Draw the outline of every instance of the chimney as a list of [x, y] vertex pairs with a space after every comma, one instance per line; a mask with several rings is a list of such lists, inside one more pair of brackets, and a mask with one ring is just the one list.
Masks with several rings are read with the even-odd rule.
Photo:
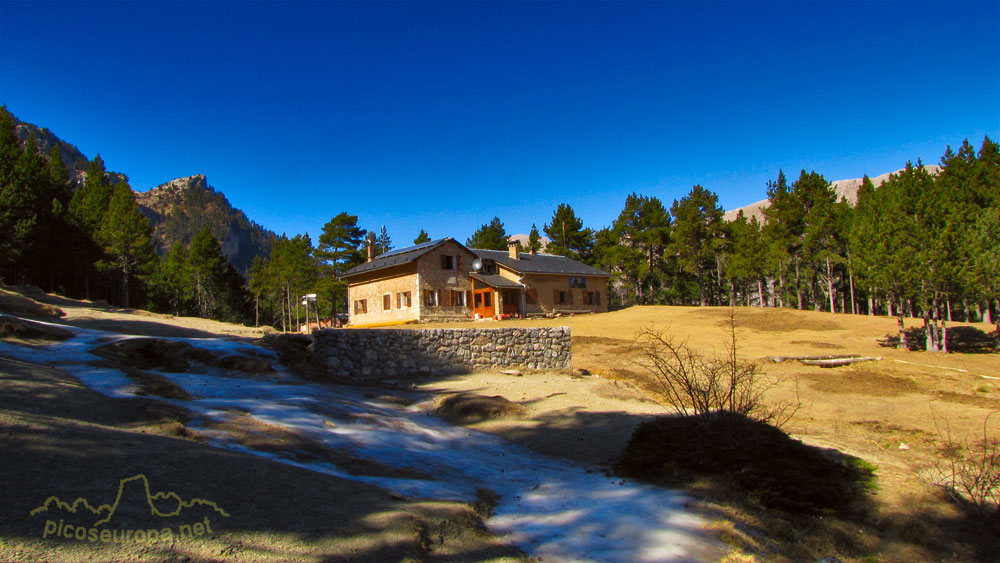
[[368, 238], [367, 243], [367, 262], [373, 261], [374, 257], [374, 241]]
[[516, 241], [508, 241], [508, 245], [509, 257], [514, 260], [519, 260], [519, 243]]

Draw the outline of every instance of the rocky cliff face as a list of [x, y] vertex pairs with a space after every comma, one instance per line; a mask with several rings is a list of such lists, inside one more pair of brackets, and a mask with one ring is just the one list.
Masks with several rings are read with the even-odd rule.
[[149, 218], [154, 230], [154, 238], [157, 242], [157, 254], [164, 255], [176, 241], [187, 245], [198, 232], [206, 226], [221, 243], [223, 252], [229, 261], [244, 274], [249, 268], [255, 256], [268, 256], [273, 248], [276, 235], [248, 219], [241, 210], [233, 208], [224, 195], [208, 185], [204, 174], [176, 179], [145, 192], [136, 193], [136, 198], [142, 212]]

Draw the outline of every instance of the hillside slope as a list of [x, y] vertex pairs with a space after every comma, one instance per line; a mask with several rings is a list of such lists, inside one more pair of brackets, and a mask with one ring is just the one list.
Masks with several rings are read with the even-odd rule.
[[[224, 255], [242, 274], [247, 272], [255, 256], [267, 257], [270, 253], [277, 235], [249, 219], [244, 212], [233, 207], [224, 195], [208, 185], [204, 174], [169, 181], [147, 192], [136, 192], [135, 196], [141, 210], [151, 220], [156, 253], [162, 256], [178, 241], [187, 245], [205, 225], [221, 243]], [[23, 144], [32, 136], [41, 154], [47, 156], [54, 147], [58, 147], [62, 159], [69, 169], [71, 176], [82, 183], [91, 161], [76, 146], [60, 138], [47, 128], [21, 121], [13, 116], [18, 137]], [[108, 172], [114, 184], [127, 179], [125, 174], [118, 172]]]

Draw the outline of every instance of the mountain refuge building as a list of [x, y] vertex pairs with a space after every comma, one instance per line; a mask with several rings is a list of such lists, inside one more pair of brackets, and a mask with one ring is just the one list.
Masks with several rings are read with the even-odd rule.
[[369, 260], [339, 276], [348, 285], [349, 326], [358, 326], [412, 322], [461, 321], [476, 319], [497, 319], [581, 313], [606, 312], [609, 273], [563, 256], [520, 252], [517, 243], [511, 243], [507, 251], [469, 249], [452, 238], [444, 238], [374, 256], [369, 252]]

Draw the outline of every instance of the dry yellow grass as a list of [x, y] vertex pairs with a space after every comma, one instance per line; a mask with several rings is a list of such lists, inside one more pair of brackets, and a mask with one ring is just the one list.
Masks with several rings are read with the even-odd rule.
[[[859, 526], [850, 523], [808, 524], [809, 534], [793, 525], [785, 540], [774, 522], [729, 498], [707, 497], [728, 508], [724, 517], [769, 532], [785, 547], [766, 555], [765, 559], [783, 560], [836, 554], [847, 561], [864, 552], [871, 561], [906, 561], [944, 558], [962, 560], [981, 559], [984, 545], [975, 545], [977, 535], [964, 535], [970, 525], [959, 509], [944, 500], [932, 484], [935, 464], [941, 462], [942, 433], [946, 428], [955, 436], [982, 436], [982, 423], [989, 412], [1000, 411], [1000, 353], [918, 353], [881, 346], [878, 341], [896, 333], [896, 319], [783, 309], [736, 308], [739, 355], [746, 360], [763, 362], [767, 374], [779, 382], [769, 393], [770, 400], [799, 398], [803, 406], [784, 428], [796, 438], [813, 445], [836, 449], [878, 465], [877, 515], [872, 523]], [[664, 329], [702, 354], [724, 353], [729, 308], [655, 307], [647, 305], [604, 314], [552, 319], [459, 323], [439, 326], [570, 326], [574, 337], [573, 366], [607, 377], [626, 380], [655, 395], [656, 383], [630, 362], [629, 345], [640, 327]], [[807, 367], [791, 360], [775, 364], [766, 357], [851, 354], [882, 357], [877, 361], [836, 368]], [[992, 325], [951, 323], [990, 332]], [[923, 326], [921, 319], [906, 319], [907, 329]], [[737, 553], [745, 553], [747, 544], [734, 540]], [[1000, 424], [994, 424], [991, 433], [1000, 432]]]

